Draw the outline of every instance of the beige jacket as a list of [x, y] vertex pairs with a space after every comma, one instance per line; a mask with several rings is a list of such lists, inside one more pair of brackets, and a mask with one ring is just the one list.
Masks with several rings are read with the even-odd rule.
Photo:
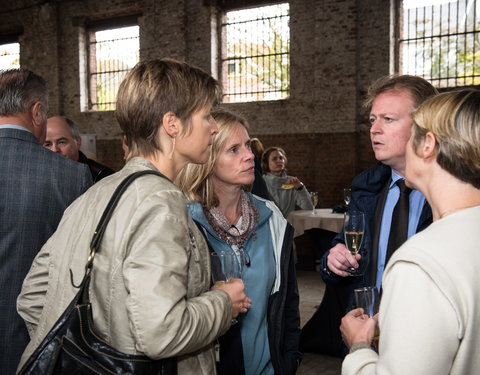
[[[101, 248], [94, 261], [90, 294], [96, 333], [116, 349], [128, 354], [144, 354], [153, 359], [179, 356], [178, 374], [215, 374], [215, 366], [212, 342], [229, 328], [231, 320], [231, 301], [224, 291], [210, 291], [210, 265], [208, 248], [202, 236], [188, 214], [184, 197], [177, 187], [167, 180], [153, 175], [147, 175], [135, 180], [122, 197], [106, 230]], [[19, 368], [38, 345], [75, 295], [76, 290], [71, 284], [69, 270], [72, 269], [74, 282], [78, 284], [82, 280], [92, 235], [103, 211], [114, 190], [125, 177], [136, 171], [154, 168], [152, 164], [142, 158], [134, 158], [119, 172], [98, 182], [66, 210], [57, 230], [37, 255], [25, 280], [17, 304], [18, 311], [27, 324], [32, 339], [22, 357]]]
[[432, 223], [429, 227], [413, 236], [393, 254], [383, 275], [383, 293], [380, 307], [379, 320], [380, 333], [379, 354], [369, 349], [360, 349], [346, 356], [342, 366], [342, 375], [354, 375], [385, 374], [392, 375], [467, 375], [480, 374], [480, 346], [478, 340], [480, 329], [480, 272], [479, 239], [480, 205], [456, 212]]

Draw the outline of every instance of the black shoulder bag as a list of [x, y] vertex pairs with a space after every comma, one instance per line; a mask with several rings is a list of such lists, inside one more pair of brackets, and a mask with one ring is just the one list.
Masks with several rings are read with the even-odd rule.
[[108, 204], [98, 224], [90, 245], [90, 254], [87, 262], [85, 275], [79, 287], [79, 291], [50, 331], [30, 357], [20, 371], [19, 375], [94, 374], [137, 374], [160, 375], [177, 375], [177, 362], [176, 358], [152, 360], [145, 356], [125, 354], [116, 350], [103, 341], [95, 334], [88, 289], [94, 257], [99, 247], [109, 220], [122, 194], [134, 179], [147, 174], [154, 174], [164, 178], [167, 178], [159, 172], [149, 170], [132, 173], [118, 186]]

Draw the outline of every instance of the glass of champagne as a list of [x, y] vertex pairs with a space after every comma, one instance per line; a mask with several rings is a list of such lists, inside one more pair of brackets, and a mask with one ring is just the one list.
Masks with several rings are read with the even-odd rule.
[[318, 192], [310, 192], [310, 195], [313, 207], [313, 212], [312, 212], [315, 216], [315, 208], [318, 203]]
[[344, 189], [343, 190], [343, 198], [346, 205], [348, 207], [350, 203], [351, 199], [351, 190], [350, 188], [346, 188]]
[[[360, 251], [362, 243], [365, 227], [365, 220], [364, 213], [359, 211], [350, 211], [345, 213], [344, 220], [344, 234], [346, 247], [347, 247], [351, 254], [355, 256]], [[348, 272], [353, 276], [358, 276], [363, 274], [360, 268], [356, 268], [350, 267]]]

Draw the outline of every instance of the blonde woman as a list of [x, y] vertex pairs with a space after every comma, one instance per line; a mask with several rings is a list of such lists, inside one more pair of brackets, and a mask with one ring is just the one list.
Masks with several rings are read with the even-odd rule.
[[299, 362], [298, 343], [300, 331], [299, 325], [298, 294], [292, 254], [292, 230], [274, 203], [257, 197], [244, 190], [254, 182], [254, 156], [251, 150], [246, 121], [240, 117], [220, 109], [212, 114], [219, 128], [219, 132], [214, 141], [210, 160], [204, 165], [190, 165], [180, 173], [176, 181], [191, 202], [189, 206], [193, 218], [203, 228], [211, 248], [216, 252], [227, 252], [244, 253], [246, 261], [242, 278], [245, 284], [246, 292], [253, 302], [246, 313], [239, 316], [239, 323], [232, 329], [240, 331], [238, 336], [231, 333], [221, 340], [219, 374], [295, 374]]
[[32, 339], [22, 357], [21, 366], [47, 333], [77, 292], [72, 282], [78, 284], [83, 278], [92, 236], [107, 203], [118, 185], [128, 176], [137, 171], [148, 170], [161, 171], [167, 178], [150, 175], [136, 179], [122, 196], [107, 227], [100, 252], [95, 258], [89, 292], [97, 336], [122, 353], [145, 355], [152, 359], [178, 357], [178, 374], [210, 375], [215, 373], [213, 341], [230, 327], [232, 318], [244, 310], [245, 295], [243, 283], [238, 279], [210, 291], [210, 265], [208, 248], [200, 232], [189, 216], [184, 195], [171, 181], [187, 163], [203, 163], [208, 162], [214, 137], [218, 130], [215, 120], [211, 116], [211, 109], [218, 97], [219, 85], [211, 76], [199, 69], [175, 60], [164, 59], [139, 62], [128, 74], [119, 89], [116, 113], [129, 153], [129, 159], [121, 171], [98, 182], [67, 209], [57, 230], [38, 254], [25, 280], [18, 301], [18, 311], [27, 324]]
[[351, 349], [343, 364], [342, 374], [477, 374], [480, 368], [480, 347], [477, 343], [478, 333], [480, 329], [480, 252], [478, 231], [480, 220], [480, 90], [463, 90], [438, 95], [426, 101], [413, 115], [414, 124], [406, 153], [406, 179], [409, 186], [422, 191], [432, 208], [433, 222], [428, 228], [412, 237], [395, 252], [388, 264], [383, 277], [383, 293], [379, 316], [380, 338], [378, 354], [370, 349], [377, 318], [367, 318], [360, 309], [353, 310], [343, 318], [341, 329], [345, 341]]

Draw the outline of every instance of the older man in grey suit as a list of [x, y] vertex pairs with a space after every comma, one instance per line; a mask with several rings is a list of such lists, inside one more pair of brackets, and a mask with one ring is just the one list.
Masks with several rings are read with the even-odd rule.
[[0, 71], [0, 314], [0, 366], [2, 374], [14, 374], [21, 355], [29, 341], [29, 337], [25, 324], [16, 311], [16, 300], [26, 275], [36, 254], [55, 230], [66, 207], [92, 184], [88, 167], [51, 152], [42, 146], [45, 139], [48, 103], [47, 87], [44, 80], [33, 72], [22, 69]]

